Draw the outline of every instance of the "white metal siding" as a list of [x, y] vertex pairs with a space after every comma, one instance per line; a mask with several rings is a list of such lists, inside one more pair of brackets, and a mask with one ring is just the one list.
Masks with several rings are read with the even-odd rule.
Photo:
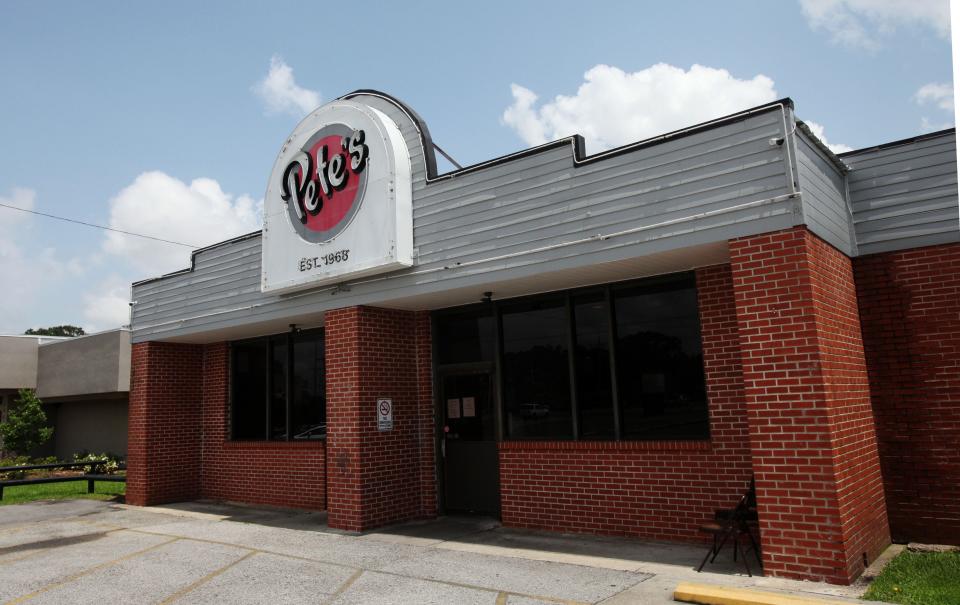
[[798, 129], [796, 138], [797, 150], [798, 179], [803, 198], [803, 208], [805, 223], [810, 230], [849, 256], [853, 256], [855, 252], [850, 224], [850, 214], [845, 193], [844, 176], [836, 165], [827, 158], [826, 154], [813, 143], [803, 131]]
[[958, 206], [956, 143], [955, 133], [951, 131], [941, 135], [908, 143], [846, 156], [843, 161], [853, 168], [848, 177], [848, 184], [853, 211], [856, 234], [860, 255], [915, 247], [960, 241], [960, 212]]

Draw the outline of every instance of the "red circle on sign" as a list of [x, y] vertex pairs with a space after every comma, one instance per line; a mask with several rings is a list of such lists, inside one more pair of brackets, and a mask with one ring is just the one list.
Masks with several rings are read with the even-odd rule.
[[337, 135], [330, 135], [319, 140], [307, 151], [313, 160], [314, 172], [311, 178], [317, 181], [319, 176], [321, 150], [325, 145], [327, 149], [327, 163], [332, 162], [335, 156], [340, 155], [345, 163], [344, 172], [347, 182], [343, 189], [337, 190], [331, 188], [331, 196], [321, 195], [323, 202], [323, 209], [316, 215], [307, 214], [306, 228], [312, 231], [323, 232], [328, 231], [339, 225], [349, 213], [356, 199], [361, 176], [350, 169], [350, 156], [342, 148], [341, 143], [344, 137]]
[[389, 414], [391, 410], [390, 405], [389, 403], [385, 401], [381, 401], [380, 404], [379, 408], [380, 410], [380, 414], [385, 416]]

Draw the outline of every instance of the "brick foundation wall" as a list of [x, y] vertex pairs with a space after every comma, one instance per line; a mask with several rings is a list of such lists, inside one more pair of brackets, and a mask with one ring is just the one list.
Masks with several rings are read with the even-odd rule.
[[126, 499], [130, 504], [147, 505], [195, 499], [199, 497], [201, 450], [200, 434], [201, 386], [203, 351], [200, 345], [148, 342], [133, 344], [131, 354], [131, 381], [129, 405]]
[[960, 544], [960, 244], [949, 244], [859, 257], [854, 262], [861, 318], [891, 531], [894, 540]]
[[[327, 312], [325, 317], [327, 366], [328, 468], [328, 523], [332, 527], [353, 531], [360, 531], [383, 524], [435, 514], [435, 471], [432, 452], [434, 419], [429, 371], [430, 332], [428, 314], [368, 307], [351, 307]], [[376, 400], [381, 397], [392, 398], [394, 430], [381, 432], [377, 430]]]
[[714, 508], [730, 508], [748, 486], [751, 470], [747, 420], [743, 390], [737, 322], [730, 267], [726, 265], [699, 269], [696, 275], [710, 421], [710, 442], [501, 442], [500, 451], [502, 522], [509, 526], [551, 530], [640, 537], [673, 541], [703, 541], [697, 526], [712, 518]]
[[127, 502], [138, 505], [148, 505], [202, 498], [318, 510], [325, 510], [325, 444], [321, 442], [229, 442], [229, 344], [193, 345], [150, 342], [134, 344], [132, 349], [127, 488]]
[[202, 470], [200, 492], [202, 498], [314, 510], [324, 510], [326, 506], [325, 442], [321, 440], [281, 442], [259, 441], [229, 441], [229, 343], [218, 343], [203, 346], [202, 417]]
[[729, 242], [754, 469], [757, 485], [765, 574], [848, 584], [864, 570], [863, 557], [871, 561], [889, 544], [889, 539], [851, 260], [800, 226], [780, 232], [738, 239]]

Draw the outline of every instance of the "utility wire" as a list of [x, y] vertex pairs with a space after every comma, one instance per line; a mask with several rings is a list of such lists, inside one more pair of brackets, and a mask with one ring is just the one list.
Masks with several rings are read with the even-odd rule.
[[0, 206], [24, 212], [68, 222], [105, 230], [167, 243], [192, 248], [199, 248], [200, 246], [174, 241], [152, 236], [132, 232], [105, 226], [49, 214], [6, 204], [0, 202]]

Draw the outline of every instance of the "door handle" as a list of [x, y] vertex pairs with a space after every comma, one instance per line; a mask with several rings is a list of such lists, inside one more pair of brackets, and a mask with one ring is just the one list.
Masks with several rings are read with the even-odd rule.
[[441, 439], [441, 457], [445, 459], [445, 449], [446, 439]]

